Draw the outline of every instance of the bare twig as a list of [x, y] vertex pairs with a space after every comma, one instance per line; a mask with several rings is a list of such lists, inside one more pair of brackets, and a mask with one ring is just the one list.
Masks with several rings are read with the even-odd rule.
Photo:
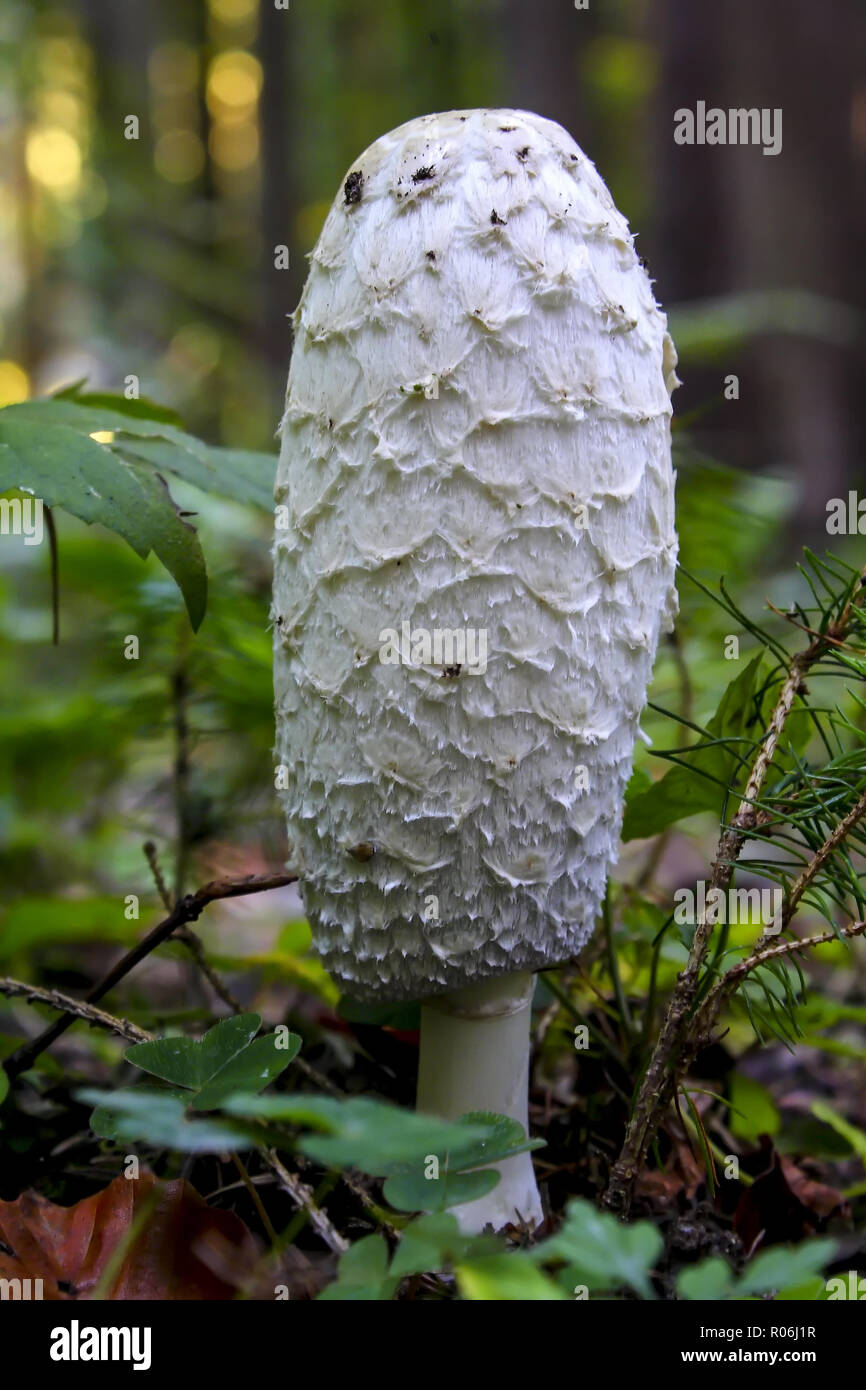
[[150, 867], [158, 893], [167, 912], [172, 911], [173, 901], [165, 881], [159, 861], [157, 848], [154, 842], [149, 840], [143, 845], [143, 851]]
[[175, 750], [173, 776], [173, 783], [176, 823], [175, 881], [174, 889], [175, 897], [180, 898], [184, 890], [190, 839], [189, 794], [190, 761], [189, 756], [189, 731], [187, 715], [189, 684], [187, 673], [181, 657], [172, 675], [171, 691], [174, 721]]
[[[187, 948], [203, 976], [207, 979], [215, 993], [236, 1014], [242, 1012], [242, 1007], [217, 972], [210, 964], [206, 957], [203, 944], [199, 936], [188, 926], [177, 928], [176, 938]], [[153, 841], [149, 841], [142, 846], [163, 904], [167, 911], [171, 911], [173, 903], [160, 866], [157, 849]]]
[[207, 959], [201, 938], [188, 925], [177, 929], [176, 939], [185, 946], [201, 973], [207, 980], [218, 997], [236, 1014], [243, 1012], [243, 1008], [219, 974]]
[[325, 1212], [316, 1204], [312, 1190], [298, 1177], [287, 1169], [273, 1150], [263, 1150], [262, 1155], [264, 1160], [275, 1175], [279, 1184], [295, 1204], [307, 1213], [310, 1223], [329, 1248], [335, 1253], [340, 1254], [349, 1248], [350, 1243], [334, 1226]]
[[0, 977], [0, 994], [10, 997], [22, 997], [32, 1004], [42, 1004], [74, 1018], [83, 1019], [92, 1025], [117, 1034], [132, 1043], [152, 1040], [153, 1035], [126, 1020], [114, 1016], [85, 1002], [79, 1001], [58, 991], [45, 989], [7, 977]]
[[[167, 939], [177, 928], [197, 920], [206, 907], [214, 901], [248, 895], [289, 885], [298, 879], [295, 873], [275, 873], [231, 879], [212, 880], [192, 894], [186, 895], [177, 901], [168, 915], [159, 923], [108, 972], [90, 991], [83, 1002], [90, 1005], [101, 999], [138, 964]], [[8, 1076], [13, 1077], [30, 1067], [35, 1059], [71, 1026], [75, 1017], [68, 1014], [56, 1021], [35, 1039], [13, 1052], [4, 1062]]]

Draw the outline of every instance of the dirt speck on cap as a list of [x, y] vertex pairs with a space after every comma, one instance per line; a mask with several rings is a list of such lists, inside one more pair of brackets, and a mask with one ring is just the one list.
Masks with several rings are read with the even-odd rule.
[[362, 195], [363, 181], [363, 175], [362, 171], [358, 170], [350, 173], [346, 179], [344, 185], [344, 202], [346, 206], [360, 203]]

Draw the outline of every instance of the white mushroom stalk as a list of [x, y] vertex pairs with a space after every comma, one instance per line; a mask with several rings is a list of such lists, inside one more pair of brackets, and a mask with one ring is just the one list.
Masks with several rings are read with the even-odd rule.
[[[618, 845], [623, 798], [659, 636], [674, 620], [676, 542], [669, 424], [676, 355], [624, 220], [592, 164], [557, 124], [522, 111], [480, 110], [423, 116], [382, 137], [353, 164], [325, 222], [298, 310], [277, 483], [274, 599], [277, 748], [284, 807], [316, 950], [347, 993], [366, 1000], [424, 999], [418, 1107], [449, 1118], [474, 1108], [510, 1114], [525, 1127], [531, 972], [571, 959], [591, 934]], [[466, 1228], [542, 1217], [530, 1159], [507, 1159], [495, 1192], [457, 1213]]]

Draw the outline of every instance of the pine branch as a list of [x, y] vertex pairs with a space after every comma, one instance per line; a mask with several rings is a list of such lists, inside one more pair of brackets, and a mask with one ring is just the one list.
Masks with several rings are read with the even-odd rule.
[[[701, 972], [715, 926], [714, 914], [704, 911], [696, 926], [686, 966], [677, 979], [668, 1009], [638, 1094], [619, 1157], [612, 1168], [603, 1204], [624, 1215], [628, 1211], [635, 1181], [676, 1089], [676, 1071], [688, 1068], [693, 1040], [692, 1023], [701, 985]], [[808, 646], [792, 658], [734, 818], [721, 834], [712, 867], [711, 888], [727, 893], [743, 846], [760, 822], [760, 797], [781, 736], [797, 697], [802, 693], [806, 674], [845, 638], [854, 619], [860, 620], [866, 577], [865, 568], [845, 599], [838, 616], [813, 637]]]

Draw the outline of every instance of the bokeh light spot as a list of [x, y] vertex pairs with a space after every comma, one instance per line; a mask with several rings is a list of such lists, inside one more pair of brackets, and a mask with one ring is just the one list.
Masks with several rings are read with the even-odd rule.
[[73, 136], [60, 127], [50, 126], [34, 129], [28, 134], [26, 146], [26, 162], [28, 171], [32, 179], [54, 193], [69, 194], [76, 191], [80, 183], [82, 162], [80, 146]]
[[168, 131], [159, 138], [154, 150], [154, 164], [157, 171], [167, 181], [178, 184], [190, 182], [202, 172], [205, 162], [205, 152], [200, 138], [192, 130], [174, 129]]
[[261, 65], [252, 54], [241, 50], [232, 50], [219, 54], [212, 62], [208, 71], [206, 94], [208, 109], [216, 119], [226, 120], [245, 116], [258, 99], [261, 90], [263, 77]]
[[17, 403], [28, 399], [30, 392], [30, 386], [28, 374], [19, 364], [10, 360], [2, 360], [0, 364], [0, 407]]
[[197, 51], [190, 45], [177, 41], [170, 41], [160, 45], [152, 51], [148, 60], [148, 76], [153, 87], [162, 95], [177, 95], [194, 90], [198, 82], [199, 68], [199, 59]]
[[209, 149], [214, 162], [224, 170], [231, 173], [238, 172], [248, 168], [256, 162], [259, 151], [259, 136], [255, 125], [249, 122], [239, 125], [217, 125], [212, 129], [209, 139]]

